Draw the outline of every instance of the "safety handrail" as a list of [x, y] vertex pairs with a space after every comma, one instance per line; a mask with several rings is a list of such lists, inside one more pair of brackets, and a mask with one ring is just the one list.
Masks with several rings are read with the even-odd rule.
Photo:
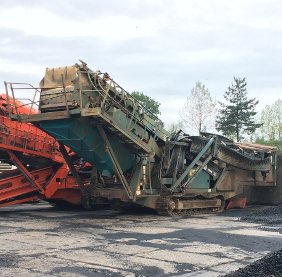
[[[153, 113], [146, 108], [128, 92], [119, 85], [111, 78], [109, 77], [108, 73], [103, 73], [99, 71], [94, 72], [86, 67], [87, 68], [80, 67], [78, 65], [79, 69], [77, 72], [78, 78], [78, 88], [80, 100], [80, 106], [82, 109], [82, 95], [88, 91], [97, 91], [103, 99], [101, 106], [102, 110], [105, 106], [106, 102], [110, 105], [113, 105], [119, 108], [131, 118], [127, 127], [127, 128], [132, 129], [137, 123], [142, 126], [144, 125], [148, 131], [153, 132], [155, 135], [160, 132], [163, 125], [162, 121]], [[24, 106], [29, 109], [27, 114], [30, 115], [34, 105], [40, 106], [43, 101], [50, 100], [59, 97], [63, 94], [64, 95], [63, 100], [59, 102], [66, 105], [66, 111], [69, 111], [67, 96], [68, 93], [65, 86], [63, 73], [62, 76], [62, 82], [63, 86], [44, 87], [44, 90], [62, 88], [63, 92], [48, 97], [43, 100], [35, 101], [36, 93], [42, 88], [37, 88], [27, 83], [5, 83], [9, 116], [15, 112], [18, 119], [20, 114], [19, 109]], [[22, 89], [35, 89], [33, 100], [26, 98], [17, 99], [22, 100], [29, 100], [28, 104], [22, 103], [18, 104], [19, 101], [15, 98], [14, 90], [19, 90]], [[87, 74], [90, 82], [92, 86], [92, 90], [86, 90], [82, 88], [81, 81], [81, 74]], [[153, 119], [153, 122], [149, 121], [144, 116], [145, 113]], [[12, 91], [12, 100], [9, 96], [8, 88]], [[12, 85], [24, 85], [29, 87], [15, 87]], [[12, 111], [12, 106], [16, 110]], [[104, 84], [101, 84], [102, 80]], [[131, 109], [128, 109], [130, 105]], [[133, 127], [129, 127], [132, 125], [133, 123]], [[111, 91], [111, 96], [109, 91]], [[116, 99], [118, 95], [118, 99]]]

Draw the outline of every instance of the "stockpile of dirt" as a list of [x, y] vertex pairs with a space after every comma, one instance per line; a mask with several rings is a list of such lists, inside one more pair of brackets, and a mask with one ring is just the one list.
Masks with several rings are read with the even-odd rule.
[[241, 220], [244, 221], [255, 223], [274, 224], [282, 224], [282, 205], [277, 205], [279, 206], [273, 206], [269, 208], [262, 210], [260, 210], [249, 213], [246, 214], [241, 217]]
[[282, 276], [282, 250], [278, 250], [280, 251], [274, 252], [269, 254], [263, 258], [253, 263], [246, 267], [230, 273], [224, 276], [225, 277], [278, 277]]
[[[230, 273], [223, 277], [278, 277], [282, 276], [282, 248], [281, 250], [271, 253], [267, 255], [263, 258], [247, 266], [246, 267]], [[279, 226], [282, 222], [282, 205], [274, 206], [267, 209], [256, 211], [243, 215], [240, 220], [255, 223], [262, 223], [266, 225], [265, 228], [267, 228], [267, 225], [272, 225], [276, 224]], [[282, 233], [282, 226], [275, 230]]]

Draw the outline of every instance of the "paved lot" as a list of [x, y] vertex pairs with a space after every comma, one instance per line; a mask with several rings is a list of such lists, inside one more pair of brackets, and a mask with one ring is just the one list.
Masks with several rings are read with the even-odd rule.
[[113, 211], [92, 211], [78, 210], [64, 211], [56, 209], [45, 203], [13, 205], [12, 207], [0, 208], [0, 231], [1, 235], [0, 254], [0, 276], [93, 276], [97, 277], [104, 276], [180, 276], [184, 277], [199, 276], [207, 277], [220, 275], [248, 264], [270, 252], [282, 248], [282, 241], [281, 226], [274, 225], [266, 228], [259, 224], [242, 222], [237, 219], [243, 213], [248, 213], [253, 209], [226, 211], [220, 214], [189, 217], [179, 217], [173, 218], [161, 217], [156, 214], [123, 214]]

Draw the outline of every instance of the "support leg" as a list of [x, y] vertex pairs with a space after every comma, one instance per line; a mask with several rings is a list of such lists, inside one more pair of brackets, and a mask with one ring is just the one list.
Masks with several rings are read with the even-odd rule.
[[39, 185], [35, 179], [28, 171], [18, 159], [11, 150], [6, 149], [6, 151], [10, 156], [11, 160], [18, 169], [28, 180], [40, 194], [45, 194], [45, 192], [43, 188]]
[[83, 200], [85, 208], [89, 208], [89, 196], [85, 186], [83, 184], [72, 162], [66, 150], [64, 145], [60, 142], [59, 143], [59, 148], [70, 170], [78, 185], [82, 193], [84, 199]]

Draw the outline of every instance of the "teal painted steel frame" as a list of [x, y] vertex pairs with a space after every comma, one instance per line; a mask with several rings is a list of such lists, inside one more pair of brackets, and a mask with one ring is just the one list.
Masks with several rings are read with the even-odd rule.
[[[171, 192], [175, 192], [176, 190], [184, 179], [189, 173], [190, 171], [200, 159], [202, 156], [208, 149], [213, 143], [216, 139], [215, 137], [212, 137], [206, 145], [201, 151], [187, 168], [184, 172], [171, 187], [170, 190]], [[212, 152], [214, 155], [215, 148], [216, 147], [214, 147]], [[212, 158], [212, 154], [210, 155]]]
[[212, 156], [213, 155], [209, 155], [206, 159], [203, 164], [198, 166], [195, 171], [182, 186], [184, 190], [192, 181], [196, 180], [195, 179], [208, 163], [211, 160]]
[[123, 172], [120, 166], [108, 139], [106, 135], [102, 126], [98, 125], [97, 126], [97, 127], [103, 139], [106, 144], [106, 151], [108, 154], [110, 158], [118, 176], [127, 194], [129, 199], [133, 199], [133, 195], [131, 190], [123, 174]]

